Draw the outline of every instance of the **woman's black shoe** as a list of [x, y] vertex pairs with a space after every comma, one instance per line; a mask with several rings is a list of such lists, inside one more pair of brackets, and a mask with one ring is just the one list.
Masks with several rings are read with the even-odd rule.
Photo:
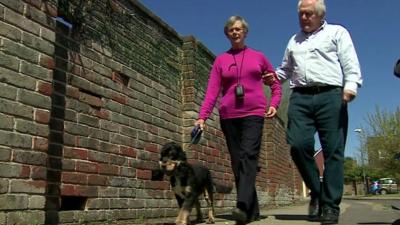
[[238, 208], [234, 208], [236, 209], [233, 209], [232, 214], [233, 219], [235, 220], [237, 225], [246, 224], [247, 217], [246, 213], [242, 210]]
[[311, 221], [316, 221], [320, 219], [321, 213], [321, 209], [319, 203], [319, 199], [317, 198], [313, 199], [312, 198], [309, 204], [309, 206], [308, 213], [309, 211], [308, 218]]

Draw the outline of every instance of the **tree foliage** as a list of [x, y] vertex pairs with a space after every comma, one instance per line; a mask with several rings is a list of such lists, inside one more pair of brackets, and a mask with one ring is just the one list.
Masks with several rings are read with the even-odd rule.
[[362, 171], [360, 166], [358, 166], [357, 161], [354, 159], [350, 157], [346, 157], [344, 160], [344, 178], [346, 183], [353, 181], [358, 181], [362, 180]]
[[379, 172], [381, 176], [388, 176], [400, 179], [400, 160], [397, 160], [395, 156], [400, 153], [400, 107], [398, 107], [392, 112], [376, 107], [375, 113], [367, 115], [366, 122], [367, 126], [362, 128], [362, 135], [360, 135], [361, 139], [362, 147], [359, 151], [365, 151], [368, 157], [369, 174], [376, 176], [380, 176], [375, 173]]

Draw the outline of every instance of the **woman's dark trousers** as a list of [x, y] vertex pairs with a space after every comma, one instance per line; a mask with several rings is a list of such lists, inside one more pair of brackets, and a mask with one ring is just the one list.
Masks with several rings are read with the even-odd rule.
[[255, 185], [258, 166], [258, 159], [261, 145], [262, 133], [264, 122], [264, 118], [259, 116], [248, 116], [243, 118], [225, 119], [221, 120], [221, 127], [224, 133], [231, 160], [231, 165], [235, 178], [235, 182], [237, 193], [237, 207], [246, 212], [248, 218], [257, 218], [259, 215], [259, 208], [257, 195]]

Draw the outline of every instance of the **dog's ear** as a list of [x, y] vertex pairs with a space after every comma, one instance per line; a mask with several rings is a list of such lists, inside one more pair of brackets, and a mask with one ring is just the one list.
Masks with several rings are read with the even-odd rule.
[[178, 155], [178, 159], [182, 160], [180, 161], [185, 161], [187, 160], [185, 151], [183, 151], [182, 147], [178, 146], [177, 145]]
[[153, 169], [155, 170], [151, 170], [152, 174], [151, 180], [154, 181], [159, 181], [163, 180], [164, 175], [164, 171], [160, 169]]

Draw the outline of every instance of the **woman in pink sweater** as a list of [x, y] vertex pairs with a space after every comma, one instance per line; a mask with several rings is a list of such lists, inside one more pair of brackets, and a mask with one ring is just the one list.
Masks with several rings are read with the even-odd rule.
[[237, 205], [232, 214], [238, 224], [244, 224], [247, 222], [256, 220], [260, 217], [257, 196], [255, 185], [262, 134], [265, 117], [270, 118], [275, 117], [281, 98], [281, 86], [277, 78], [270, 86], [272, 94], [271, 100], [268, 104], [264, 91], [263, 75], [275, 73], [274, 68], [263, 53], [250, 48], [245, 45], [245, 39], [248, 32], [248, 24], [241, 16], [231, 16], [225, 24], [224, 31], [231, 44], [231, 48], [227, 51], [217, 56], [214, 62], [210, 75], [207, 88], [206, 95], [200, 110], [199, 119], [194, 123], [204, 129], [206, 120], [212, 112], [218, 98], [220, 97], [218, 109], [219, 109], [220, 121], [221, 127], [226, 139], [227, 146], [230, 154], [232, 168], [235, 178], [235, 182], [237, 193]]

